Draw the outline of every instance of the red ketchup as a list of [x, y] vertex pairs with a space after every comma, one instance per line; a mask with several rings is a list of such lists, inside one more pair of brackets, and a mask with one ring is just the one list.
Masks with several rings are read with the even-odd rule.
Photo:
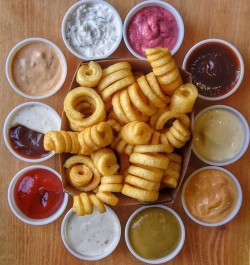
[[177, 22], [173, 15], [166, 9], [161, 7], [155, 6], [150, 6], [142, 9], [135, 14], [132, 18], [128, 26], [127, 35], [129, 43], [136, 53], [137, 53], [145, 58], [145, 48], [151, 48], [158, 47], [167, 48], [171, 51], [173, 49], [177, 42], [179, 32]]
[[212, 43], [207, 43], [199, 47], [193, 51], [188, 60], [186, 66], [187, 71], [191, 73], [192, 77], [192, 81], [197, 87], [200, 95], [211, 97], [216, 97], [224, 95], [233, 89], [239, 78], [240, 74], [240, 63], [234, 52], [230, 48], [225, 45], [221, 43], [214, 43], [210, 42]]
[[18, 125], [9, 129], [9, 136], [12, 147], [18, 154], [26, 158], [33, 159], [37, 159], [42, 158], [46, 156], [51, 153], [44, 149], [43, 144], [44, 134], [32, 130], [22, 125]]
[[64, 193], [62, 187], [62, 183], [60, 179], [52, 172], [48, 170], [40, 168], [31, 170], [23, 174], [16, 183], [14, 189], [14, 194], [15, 202], [17, 206], [24, 214], [30, 218], [37, 219], [43, 219], [48, 217], [54, 214], [58, 210], [62, 203], [64, 198]]

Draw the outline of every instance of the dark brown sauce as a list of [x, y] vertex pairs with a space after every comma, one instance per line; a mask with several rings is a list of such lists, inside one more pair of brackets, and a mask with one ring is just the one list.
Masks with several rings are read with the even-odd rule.
[[9, 129], [9, 136], [12, 147], [18, 154], [26, 158], [33, 159], [37, 159], [42, 158], [46, 156], [50, 153], [44, 149], [43, 144], [44, 134], [32, 130], [22, 125], [18, 125]]
[[186, 69], [191, 73], [192, 77], [192, 82], [197, 86], [200, 95], [211, 97], [216, 97], [224, 95], [230, 91], [234, 87], [238, 80], [240, 75], [240, 64], [239, 60], [234, 52], [230, 48], [225, 45], [221, 43], [207, 43], [194, 50], [188, 61]]

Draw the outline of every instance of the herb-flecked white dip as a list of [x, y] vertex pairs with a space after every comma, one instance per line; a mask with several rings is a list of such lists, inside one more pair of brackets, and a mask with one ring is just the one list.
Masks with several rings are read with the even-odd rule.
[[108, 54], [116, 45], [119, 40], [121, 33], [120, 31], [118, 18], [113, 11], [113, 10], [103, 3], [90, 2], [81, 5], [72, 12], [69, 16], [66, 22], [66, 38], [69, 44], [77, 53], [81, 54], [86, 57], [97, 57], [95, 58], [103, 57]]
[[66, 235], [68, 243], [75, 251], [84, 256], [94, 257], [95, 256], [101, 255], [110, 250], [114, 245], [117, 239], [119, 232], [119, 225], [115, 217], [110, 211], [106, 211], [105, 213], [101, 214], [95, 210], [91, 215], [80, 216], [73, 214], [69, 217], [68, 222], [66, 228]]

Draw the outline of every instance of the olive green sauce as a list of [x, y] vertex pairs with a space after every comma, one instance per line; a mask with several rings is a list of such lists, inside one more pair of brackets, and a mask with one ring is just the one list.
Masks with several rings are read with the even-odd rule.
[[135, 251], [139, 255], [144, 258], [149, 259], [158, 259], [163, 257], [167, 255], [176, 248], [180, 240], [181, 236], [181, 228], [179, 223], [176, 217], [170, 212], [162, 208], [158, 207], [151, 207], [146, 209], [145, 209], [138, 213], [131, 222], [129, 229], [129, 238], [132, 246]]

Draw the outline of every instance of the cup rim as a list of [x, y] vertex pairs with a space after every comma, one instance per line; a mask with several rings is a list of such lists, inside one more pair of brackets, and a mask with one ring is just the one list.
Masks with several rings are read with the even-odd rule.
[[30, 105], [37, 105], [42, 106], [49, 109], [54, 116], [60, 125], [61, 123], [61, 118], [59, 115], [53, 108], [46, 104], [41, 102], [26, 102], [17, 106], [10, 111], [5, 120], [3, 127], [3, 136], [5, 144], [7, 148], [11, 153], [13, 155], [17, 158], [23, 161], [31, 163], [36, 163], [45, 161], [49, 159], [55, 155], [55, 152], [52, 152], [48, 155], [42, 158], [37, 159], [27, 158], [20, 155], [12, 148], [9, 142], [8, 132], [9, 128], [8, 126], [10, 120], [14, 114], [23, 108]]
[[123, 32], [123, 39], [128, 50], [136, 57], [141, 60], [146, 60], [146, 58], [136, 53], [129, 43], [128, 41], [127, 34], [127, 28], [132, 18], [138, 11], [147, 6], [152, 6], [154, 5], [162, 7], [168, 10], [175, 17], [178, 27], [179, 31], [179, 35], [176, 44], [172, 50], [171, 53], [173, 55], [177, 52], [182, 44], [184, 37], [184, 30], [185, 32], [184, 24], [183, 20], [180, 14], [175, 7], [166, 2], [159, 0], [148, 0], [140, 3], [136, 5], [130, 10], [126, 16], [124, 21]]
[[[24, 97], [30, 99], [42, 99], [47, 98], [55, 94], [63, 85], [66, 79], [67, 73], [67, 63], [64, 55], [61, 50], [56, 44], [49, 40], [44, 38], [36, 37], [30, 37], [32, 38], [27, 38], [23, 40], [22, 40], [16, 44], [14, 46], [10, 51], [7, 57], [5, 67], [6, 76], [9, 83], [15, 92]], [[26, 45], [33, 42], [40, 42], [45, 43], [49, 45], [54, 48], [56, 52], [59, 56], [62, 64], [62, 72], [60, 82], [48, 93], [42, 95], [36, 96], [27, 94], [20, 90], [13, 80], [11, 73], [11, 69], [12, 61], [17, 51], [19, 50]]]
[[238, 59], [240, 64], [240, 75], [238, 80], [236, 84], [230, 91], [223, 95], [215, 97], [210, 97], [202, 95], [199, 92], [198, 96], [199, 98], [210, 101], [215, 101], [224, 99], [228, 97], [234, 93], [240, 86], [243, 80], [245, 71], [244, 62], [242, 56], [237, 48], [231, 43], [225, 40], [217, 38], [208, 38], [210, 39], [205, 39], [197, 43], [190, 48], [184, 58], [182, 65], [182, 69], [186, 70], [186, 65], [189, 58], [192, 53], [202, 45], [206, 43], [221, 43], [230, 48], [234, 53]]
[[[106, 214], [111, 214], [114, 218], [114, 219], [118, 226], [118, 230], [116, 234], [116, 237], [112, 245], [105, 251], [103, 253], [96, 256], [85, 256], [80, 254], [71, 247], [67, 240], [66, 232], [66, 228], [68, 221], [71, 216], [75, 214], [76, 215], [72, 208], [67, 212], [63, 219], [61, 226], [61, 237], [65, 247], [72, 255], [82, 260], [89, 261], [96, 261], [104, 258], [110, 255], [111, 255], [118, 245], [120, 241], [121, 235], [121, 224], [119, 219], [115, 212], [109, 207], [105, 205], [106, 210]], [[98, 210], [95, 207], [92, 214], [99, 214]], [[83, 217], [85, 216], [80, 216]]]
[[214, 166], [225, 166], [233, 163], [237, 161], [243, 156], [247, 149], [249, 145], [250, 139], [250, 131], [248, 123], [243, 115], [237, 110], [232, 107], [225, 105], [221, 105], [217, 104], [219, 105], [212, 105], [202, 110], [196, 115], [195, 114], [194, 123], [194, 128], [196, 122], [200, 116], [209, 111], [215, 109], [220, 109], [227, 110], [231, 112], [238, 118], [242, 125], [244, 132], [244, 140], [242, 146], [242, 147], [239, 152], [232, 157], [232, 158], [228, 159], [218, 162], [211, 160], [205, 158], [198, 153], [193, 144], [191, 148], [193, 153], [202, 161], [209, 165]]
[[[242, 190], [239, 182], [237, 179], [231, 172], [224, 168], [216, 166], [206, 166], [201, 168], [200, 168], [191, 173], [184, 182], [181, 194], [181, 199], [184, 210], [189, 217], [196, 223], [203, 226], [210, 227], [214, 227], [221, 226], [229, 222], [236, 216], [239, 211], [241, 207], [243, 195], [242, 194]], [[221, 171], [228, 175], [228, 176], [234, 183], [237, 189], [238, 196], [236, 204], [234, 210], [223, 220], [219, 222], [215, 223], [210, 223], [202, 221], [196, 218], [191, 214], [186, 205], [184, 195], [185, 190], [188, 183], [194, 175], [195, 175], [200, 172], [205, 170], [209, 170], [210, 169]]]
[[61, 175], [55, 170], [47, 166], [39, 165], [33, 165], [22, 169], [18, 172], [15, 174], [10, 183], [8, 189], [7, 198], [8, 196], [8, 203], [11, 210], [17, 218], [25, 223], [32, 225], [38, 226], [41, 225], [45, 225], [51, 223], [60, 217], [61, 215], [64, 211], [67, 205], [68, 201], [68, 194], [64, 192], [64, 198], [61, 205], [55, 213], [48, 217], [43, 219], [36, 219], [30, 218], [26, 216], [22, 212], [16, 205], [13, 194], [14, 187], [18, 179], [25, 173], [31, 170], [36, 169], [44, 169], [49, 171], [53, 173], [61, 180], [62, 180]]
[[[72, 5], [67, 11], [64, 16], [62, 21], [61, 28], [61, 33], [63, 41], [68, 50], [75, 56], [82, 60], [87, 61], [93, 60], [104, 59], [108, 57], [116, 51], [120, 44], [122, 39], [122, 28], [123, 26], [122, 21], [120, 15], [113, 5], [103, 0], [80, 0]], [[95, 56], [87, 57], [76, 51], [68, 42], [65, 35], [66, 24], [67, 20], [70, 15], [76, 8], [85, 3], [100, 3], [110, 8], [114, 14], [118, 22], [118, 29], [120, 33], [120, 35], [116, 44], [109, 52], [104, 55], [100, 56]]]
[[[180, 217], [174, 210], [167, 206], [159, 204], [154, 204], [150, 205], [146, 205], [139, 208], [133, 212], [127, 221], [125, 227], [125, 241], [128, 248], [134, 257], [143, 262], [150, 264], [159, 264], [170, 261], [171, 260], [178, 255], [178, 254], [181, 250], [184, 244], [185, 240], [185, 229], [184, 224], [181, 218]], [[135, 252], [130, 243], [129, 236], [129, 227], [134, 217], [140, 212], [148, 208], [156, 208], [162, 208], [168, 211], [174, 215], [180, 225], [181, 237], [178, 244], [174, 250], [172, 251], [167, 255], [161, 258], [153, 260], [144, 258]]]

